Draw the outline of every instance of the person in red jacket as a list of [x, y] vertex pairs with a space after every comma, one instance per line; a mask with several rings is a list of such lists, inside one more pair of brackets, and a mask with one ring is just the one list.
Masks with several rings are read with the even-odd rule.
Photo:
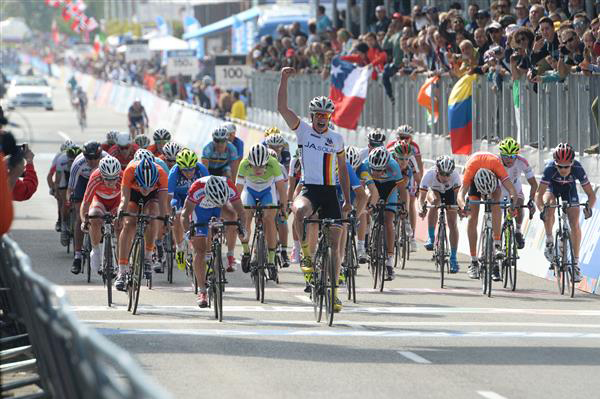
[[354, 48], [351, 55], [339, 57], [342, 60], [352, 62], [357, 64], [360, 66], [372, 65], [374, 67], [372, 77], [373, 81], [377, 79], [377, 73], [382, 72], [387, 60], [387, 53], [381, 49], [377, 41], [377, 38], [375, 33], [370, 32], [365, 35], [365, 43], [358, 43]]
[[16, 180], [12, 193], [14, 201], [25, 201], [30, 199], [37, 190], [38, 182], [37, 174], [36, 173], [33, 162], [34, 154], [28, 147], [25, 147], [23, 156], [25, 161], [25, 165], [23, 177]]

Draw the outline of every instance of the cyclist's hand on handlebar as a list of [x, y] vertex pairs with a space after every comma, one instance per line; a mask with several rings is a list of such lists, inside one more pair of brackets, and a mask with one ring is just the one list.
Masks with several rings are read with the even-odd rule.
[[593, 212], [591, 207], [590, 207], [588, 202], [586, 202], [586, 204], [583, 210], [584, 217], [585, 219], [589, 219], [592, 215]]
[[352, 204], [345, 201], [344, 201], [343, 205], [342, 210], [344, 213], [348, 213], [353, 210]]

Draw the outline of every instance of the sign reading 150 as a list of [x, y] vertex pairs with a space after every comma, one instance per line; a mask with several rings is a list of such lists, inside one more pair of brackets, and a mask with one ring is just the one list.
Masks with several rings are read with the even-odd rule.
[[171, 61], [173, 65], [173, 66], [182, 67], [186, 67], [193, 66], [194, 59], [184, 58], [172, 58]]

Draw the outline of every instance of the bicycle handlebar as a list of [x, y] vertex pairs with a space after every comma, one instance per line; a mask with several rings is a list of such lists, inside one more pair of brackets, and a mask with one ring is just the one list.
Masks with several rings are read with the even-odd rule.
[[281, 205], [273, 205], [263, 206], [259, 204], [257, 205], [244, 205], [244, 208], [247, 209], [252, 209], [256, 210], [258, 209], [262, 210], [271, 209], [280, 209], [281, 207]]

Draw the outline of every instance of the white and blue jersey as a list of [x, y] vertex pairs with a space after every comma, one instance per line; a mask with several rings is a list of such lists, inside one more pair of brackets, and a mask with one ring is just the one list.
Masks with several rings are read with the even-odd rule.
[[171, 205], [177, 209], [181, 209], [183, 206], [190, 187], [194, 181], [209, 174], [207, 169], [204, 165], [197, 163], [194, 175], [189, 179], [184, 176], [177, 164], [175, 164], [169, 173], [168, 180], [168, 194], [172, 196]]
[[[350, 201], [353, 205], [356, 197], [355, 190], [360, 187], [361, 187], [361, 183], [360, 179], [348, 160], [346, 160], [346, 167], [348, 172], [348, 176], [350, 185]], [[339, 178], [336, 178], [336, 187], [338, 198], [341, 206], [344, 200], [343, 193], [341, 186], [339, 182]]]
[[583, 186], [590, 184], [585, 171], [581, 164], [575, 160], [571, 167], [571, 172], [566, 176], [561, 176], [557, 168], [554, 160], [550, 160], [546, 165], [543, 172], [541, 183], [548, 185], [550, 191], [555, 197], [559, 197], [564, 201], [571, 203], [578, 203], [579, 201], [576, 185], [576, 180], [579, 180], [580, 184]]

